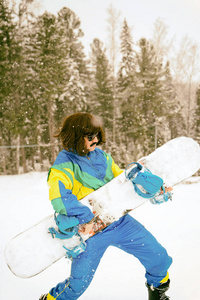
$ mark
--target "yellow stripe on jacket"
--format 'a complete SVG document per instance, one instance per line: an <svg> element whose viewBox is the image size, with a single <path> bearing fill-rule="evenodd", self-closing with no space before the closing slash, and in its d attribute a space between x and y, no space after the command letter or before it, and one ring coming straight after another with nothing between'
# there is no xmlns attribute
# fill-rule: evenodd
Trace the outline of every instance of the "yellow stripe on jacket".
<svg viewBox="0 0 200 300"><path fill-rule="evenodd" d="M49 197L55 211L62 214L71 215L79 213L77 210L82 208L81 205L77 204L77 200L79 200L83 198L92 192L105 184L111 180L115 177L122 173L122 171L114 162L111 156L107 154L99 149L88 157L81 157L73 153L65 151L61 151L61 157L55 162L59 162L59 164L55 163L52 167L49 172L48 180L49 190ZM88 215L87 218L92 217ZM81 210L80 214L82 214Z"/></svg>

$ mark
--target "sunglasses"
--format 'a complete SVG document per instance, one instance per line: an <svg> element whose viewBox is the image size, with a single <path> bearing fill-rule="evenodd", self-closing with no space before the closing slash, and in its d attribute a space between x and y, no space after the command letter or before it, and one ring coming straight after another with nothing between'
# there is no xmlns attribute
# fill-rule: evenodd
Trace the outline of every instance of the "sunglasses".
<svg viewBox="0 0 200 300"><path fill-rule="evenodd" d="M93 139L99 135L99 133L92 135L88 135L87 137L88 141L92 141Z"/></svg>

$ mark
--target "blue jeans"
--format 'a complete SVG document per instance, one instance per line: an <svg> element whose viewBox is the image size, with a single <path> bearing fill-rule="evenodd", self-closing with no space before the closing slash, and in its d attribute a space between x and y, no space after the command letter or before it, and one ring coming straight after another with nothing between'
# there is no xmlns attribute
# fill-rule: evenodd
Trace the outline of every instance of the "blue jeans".
<svg viewBox="0 0 200 300"><path fill-rule="evenodd" d="M51 289L50 294L51 295L50 299L67 300L78 299L85 291L91 282L102 257L107 248L111 245L119 248L130 254L131 254L138 258L146 270L146 275L147 283L155 287L159 286L162 279L166 277L168 268L169 268L172 262L172 258L168 256L167 252L152 235L152 234L145 229L146 228L128 214L107 227L106 229L87 240L87 249L72 261L71 274L64 282L59 283L56 287Z"/></svg>

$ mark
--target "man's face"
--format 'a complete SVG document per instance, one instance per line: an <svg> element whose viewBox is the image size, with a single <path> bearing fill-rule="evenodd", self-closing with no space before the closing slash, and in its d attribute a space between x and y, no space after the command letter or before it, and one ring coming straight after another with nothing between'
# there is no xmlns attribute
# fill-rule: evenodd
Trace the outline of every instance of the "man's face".
<svg viewBox="0 0 200 300"><path fill-rule="evenodd" d="M84 136L86 137L84 137L86 149L90 151L94 151L96 147L96 145L98 142L98 133L94 135Z"/></svg>

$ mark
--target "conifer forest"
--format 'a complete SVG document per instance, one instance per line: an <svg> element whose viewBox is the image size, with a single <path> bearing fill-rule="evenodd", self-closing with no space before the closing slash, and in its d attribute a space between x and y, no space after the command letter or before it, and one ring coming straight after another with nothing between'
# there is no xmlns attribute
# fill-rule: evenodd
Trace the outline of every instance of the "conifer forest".
<svg viewBox="0 0 200 300"><path fill-rule="evenodd" d="M102 146L106 152L111 153L116 163L123 168L129 163L148 154L161 145L171 139L182 135L191 137L200 142L200 87L197 78L200 71L198 66L199 60L198 47L187 38L183 39L178 50L169 56L171 44L166 37L166 26L160 19L156 20L152 38L148 40L144 37L134 42L134 32L130 28L125 17L121 23L121 28L115 29L119 24L113 7L108 8L108 31L110 38L109 47L97 37L90 42L90 54L86 55L82 40L84 33L81 27L81 20L73 11L64 6L57 14L45 13L38 15L34 15L31 5L34 0L21 0L17 5L14 1L0 0L0 7L0 174L18 174L33 171L47 171L54 161L58 153L62 148L60 141L54 138L56 131L61 125L64 118L73 113L83 111L91 113L102 118L107 140L106 144Z"/></svg>

